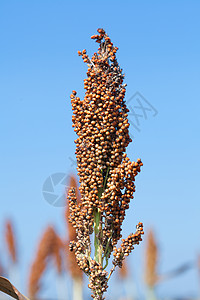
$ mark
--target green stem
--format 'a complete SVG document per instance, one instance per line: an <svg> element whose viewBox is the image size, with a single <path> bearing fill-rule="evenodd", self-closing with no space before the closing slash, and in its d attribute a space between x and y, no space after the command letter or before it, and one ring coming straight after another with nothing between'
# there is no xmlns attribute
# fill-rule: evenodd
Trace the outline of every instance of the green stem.
<svg viewBox="0 0 200 300"><path fill-rule="evenodd" d="M100 223L101 219L101 213L99 209L97 208L95 208L94 213L94 241L95 253L94 258L96 262L102 265L103 263L103 259L102 255L103 251L103 247L101 243L100 237L102 234L102 227ZM101 198L102 194L104 191L106 187L108 175L109 173L109 166L106 171L105 179L104 180L103 187L99 188L98 195L99 201Z"/></svg>
<svg viewBox="0 0 200 300"><path fill-rule="evenodd" d="M104 271L108 265L108 257L106 257L106 263L104 267L103 268Z"/></svg>
<svg viewBox="0 0 200 300"><path fill-rule="evenodd" d="M95 209L94 216L94 238L95 254L95 258L94 258L96 262L101 263L100 254L100 249L99 232L100 215L100 211L99 213L98 209Z"/></svg>

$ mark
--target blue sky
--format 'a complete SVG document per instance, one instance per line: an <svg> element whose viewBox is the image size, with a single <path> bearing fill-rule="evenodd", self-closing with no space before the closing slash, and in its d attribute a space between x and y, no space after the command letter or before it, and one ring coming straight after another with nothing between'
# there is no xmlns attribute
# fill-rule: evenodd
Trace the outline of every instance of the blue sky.
<svg viewBox="0 0 200 300"><path fill-rule="evenodd" d="M130 131L134 138L127 151L132 161L141 156L144 166L136 181L136 191L134 200L131 205L123 229L125 236L134 231L137 221L143 221L145 228L153 227L160 246L160 272L165 272L187 261L195 261L200 250L199 185L200 154L199 132L200 90L200 62L199 58L200 48L199 36L200 32L200 1L123 1L95 1L33 1L6 1L2 0L0 4L0 53L0 87L1 193L1 207L0 220L1 232L6 218L11 216L15 223L20 251L23 281L42 230L50 223L55 224L60 234L66 236L63 209L47 204L42 194L43 183L50 174L61 172L68 174L76 171L69 158L74 158L75 146L73 142L75 135L72 128L70 94L73 89L77 90L80 97L84 96L83 81L86 75L86 67L76 52L86 48L91 56L98 46L90 38L99 27L103 27L119 49L117 58L125 74L125 81L128 85L126 99L138 92L158 111L156 116L149 112L146 121L144 116L139 118L139 132L134 126L136 119L130 115L131 127ZM162 284L158 289L159 296L172 296L197 295L199 282L195 268L184 275ZM131 256L130 261L134 269L133 273L139 282L143 271L144 242ZM0 246L0 251L4 252L3 237ZM136 98L129 105L134 108ZM142 293L142 284L138 284ZM25 290L23 282L21 290Z"/></svg>

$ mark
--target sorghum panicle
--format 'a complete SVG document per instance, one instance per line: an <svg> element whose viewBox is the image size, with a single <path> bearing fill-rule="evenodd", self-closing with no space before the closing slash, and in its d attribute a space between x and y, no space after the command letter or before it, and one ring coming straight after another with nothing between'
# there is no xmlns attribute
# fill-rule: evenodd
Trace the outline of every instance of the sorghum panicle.
<svg viewBox="0 0 200 300"><path fill-rule="evenodd" d="M61 249L63 248L63 244L61 240L56 233L53 227L49 226L45 231L39 243L37 252L33 262L31 266L28 285L28 292L31 299L36 299L38 293L40 289L40 280L43 274L46 269L48 260L50 257L54 259L58 273L61 273L62 269L62 264Z"/></svg>
<svg viewBox="0 0 200 300"><path fill-rule="evenodd" d="M157 268L158 252L158 248L156 243L155 236L152 230L149 230L148 234L147 235L146 255L145 268L145 281L148 287L153 288L158 281L159 277L159 276L157 273Z"/></svg>
<svg viewBox="0 0 200 300"><path fill-rule="evenodd" d="M135 162L131 162L126 153L126 148L131 141L129 134L128 110L124 99L127 85L123 83L124 76L116 58L117 47L114 47L110 39L103 29L98 29L98 34L91 37L99 44L98 52L93 55L91 60L85 50L77 52L88 66L87 79L84 80L85 96L83 100L78 97L76 91L72 91L71 98L73 113L72 119L74 130L79 137L75 140L76 146L77 169L80 180L80 188L81 200L78 204L73 187L70 191L68 196L70 211L70 215L69 219L76 230L77 240L71 242L70 249L75 252L77 262L79 266L89 277L90 284L89 285L93 292L92 297L96 299L103 299L103 294L107 288L107 282L116 265L122 267L122 260L131 252L134 244L138 244L143 233L143 228L142 223L138 223L136 233L123 240L120 248L116 250L116 245L121 237L122 224L125 217L125 213L133 196L135 189L134 181L136 176L140 170L142 163L140 159ZM113 267L109 275L105 269L113 249L114 249ZM91 234L94 232L95 257L91 258Z"/></svg>

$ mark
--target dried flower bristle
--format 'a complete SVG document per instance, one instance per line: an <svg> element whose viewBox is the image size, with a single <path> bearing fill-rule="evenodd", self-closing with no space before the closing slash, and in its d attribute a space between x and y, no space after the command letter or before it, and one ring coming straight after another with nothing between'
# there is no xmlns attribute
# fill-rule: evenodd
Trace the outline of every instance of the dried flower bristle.
<svg viewBox="0 0 200 300"><path fill-rule="evenodd" d="M16 252L16 242L15 238L14 233L12 222L8 220L6 223L6 234L5 232L6 241L10 256L14 264L15 262L16 264L17 259Z"/></svg>
<svg viewBox="0 0 200 300"><path fill-rule="evenodd" d="M156 243L154 234L152 230L150 230L147 235L146 255L145 270L145 280L146 284L150 287L154 287L157 282L159 277L157 273L157 260L158 252L157 245Z"/></svg>

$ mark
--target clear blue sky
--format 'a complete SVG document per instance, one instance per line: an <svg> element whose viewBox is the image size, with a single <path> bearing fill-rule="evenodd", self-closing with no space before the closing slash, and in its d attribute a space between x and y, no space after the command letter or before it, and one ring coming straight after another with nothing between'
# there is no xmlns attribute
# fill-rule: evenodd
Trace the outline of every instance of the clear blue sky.
<svg viewBox="0 0 200 300"><path fill-rule="evenodd" d="M55 208L45 201L42 194L42 187L45 180L49 175L59 172L69 173L76 170L69 157L74 158L75 146L73 142L75 135L71 126L71 105L69 97L72 89L77 90L80 97L84 96L83 81L86 75L86 67L76 52L85 48L91 56L98 46L89 37L96 33L97 28L102 27L106 30L115 45L119 47L118 60L125 74L125 80L127 84L127 100L138 91L159 112L154 118L150 111L147 119L140 117L140 133L131 125L131 132L135 137L133 142L128 148L128 154L133 161L140 156L145 164L136 180L136 193L124 225L124 234L134 231L137 221L143 221L146 229L153 225L160 247L160 272L165 272L187 261L195 260L200 248L200 205L199 198L200 142L199 138L200 86L200 17L200 1L123 1L77 1L25 1L1 0L0 8L0 129L1 153L0 157L1 179L1 206L0 221L1 231L6 217L11 217L15 222L20 248L20 258L24 277L31 259L34 254L39 236L47 223L54 223L61 235L65 236L65 226L63 218L63 208ZM180 277L162 284L158 289L159 296L182 296L197 295L199 281L195 269ZM131 256L134 275L140 278L143 266L144 242ZM0 248L1 253L5 246L2 238ZM135 117L129 116L133 124Z"/></svg>

